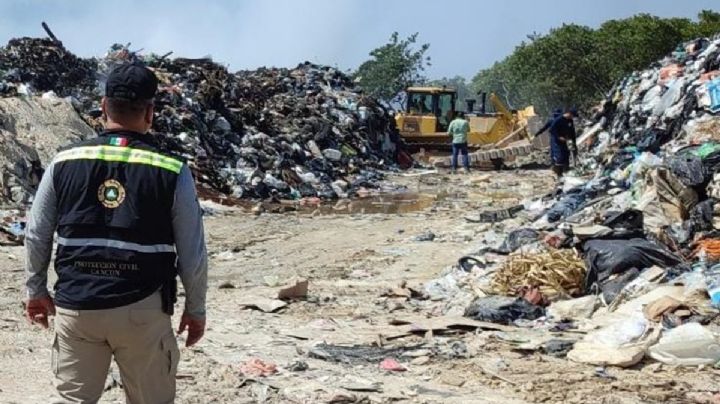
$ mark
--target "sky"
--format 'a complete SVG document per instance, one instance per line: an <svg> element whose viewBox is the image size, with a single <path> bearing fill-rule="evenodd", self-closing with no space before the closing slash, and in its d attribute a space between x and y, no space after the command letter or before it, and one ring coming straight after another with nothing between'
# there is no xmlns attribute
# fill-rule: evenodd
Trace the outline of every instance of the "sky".
<svg viewBox="0 0 720 404"><path fill-rule="evenodd" d="M103 55L111 44L132 42L131 49L142 49L160 54L174 50L173 56L196 57L211 55L216 62L226 65L232 70L253 69L262 66L292 67L303 61L327 64L346 70L355 68L368 58L369 51L385 43L395 30L403 37L419 32L419 42L430 43L429 55L433 61L425 74L432 79L459 75L470 79L480 70L505 57L531 32L543 33L564 23L574 23L596 27L606 20L628 17L638 13L648 13L663 17L682 17L695 18L701 9L720 11L719 0L525 0L503 1L469 0L176 0L0 0L0 45L18 36L45 36L40 23L45 20L59 39L74 53L86 57Z"/></svg>

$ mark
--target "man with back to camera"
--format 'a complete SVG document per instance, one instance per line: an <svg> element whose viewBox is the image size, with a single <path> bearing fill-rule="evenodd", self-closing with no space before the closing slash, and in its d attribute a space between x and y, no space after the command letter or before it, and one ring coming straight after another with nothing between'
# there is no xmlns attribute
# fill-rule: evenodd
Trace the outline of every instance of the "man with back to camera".
<svg viewBox="0 0 720 404"><path fill-rule="evenodd" d="M95 403L101 398L112 356L119 367L127 402L135 404L173 403L175 396L175 382L179 353L171 322L177 275L181 278L187 298L177 333L188 331L186 346L192 346L203 337L205 326L205 300L207 285L207 257L201 213L190 169L183 162L158 150L147 133L153 124L153 100L159 84L155 75L144 66L129 64L114 69L108 77L102 102L105 130L99 137L70 146L59 153L46 169L35 197L26 231L27 319L48 329L48 317L56 313L52 365L55 386L61 403ZM47 272L56 229L58 234L55 267L58 277L53 298L47 291Z"/></svg>
<svg viewBox="0 0 720 404"><path fill-rule="evenodd" d="M451 161L453 174L456 172L458 164L458 155L462 153L463 163L465 173L469 173L468 137L470 129L468 121L465 118L465 114L462 112L457 112L457 117L448 125L448 134L452 140L452 157Z"/></svg>

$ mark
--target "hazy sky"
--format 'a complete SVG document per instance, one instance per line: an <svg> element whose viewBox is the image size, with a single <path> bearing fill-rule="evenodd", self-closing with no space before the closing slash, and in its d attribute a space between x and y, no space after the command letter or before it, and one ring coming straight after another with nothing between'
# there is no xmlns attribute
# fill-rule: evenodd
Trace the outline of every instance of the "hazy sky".
<svg viewBox="0 0 720 404"><path fill-rule="evenodd" d="M208 55L235 70L269 65L292 66L305 60L338 66L343 69L355 68L366 59L369 51L387 40L394 30L405 36L419 31L420 40L431 44L432 65L427 74L432 78L460 75L470 78L479 70L506 56L529 32L543 33L563 23L577 23L595 27L607 19L620 18L643 12L665 17L675 16L695 18L700 9L720 9L720 2L716 0L526 0L500 1L470 0L210 0L199 1L179 0L0 0L0 42L19 36L44 36L40 23L44 20L71 51L82 56L102 55L110 44L132 42L132 48L141 48L161 54L173 50L175 56L198 57Z"/></svg>

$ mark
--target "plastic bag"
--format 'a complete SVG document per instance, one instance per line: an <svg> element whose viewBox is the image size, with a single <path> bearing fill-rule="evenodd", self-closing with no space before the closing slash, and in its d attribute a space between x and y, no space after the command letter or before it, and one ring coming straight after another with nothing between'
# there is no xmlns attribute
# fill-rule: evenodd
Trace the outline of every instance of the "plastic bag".
<svg viewBox="0 0 720 404"><path fill-rule="evenodd" d="M548 307L547 312L548 317L554 320L560 321L565 320L576 320L587 319L591 317L598 305L598 298L594 295L591 295L578 298L554 302Z"/></svg>
<svg viewBox="0 0 720 404"><path fill-rule="evenodd" d="M632 268L612 279L605 282L601 285L602 297L606 305L612 304L612 303L625 287L627 285L639 276L640 272L637 268Z"/></svg>
<svg viewBox="0 0 720 404"><path fill-rule="evenodd" d="M466 309L464 315L479 321L485 321L502 324L511 324L516 320L520 319L527 320L533 320L545 316L545 308L532 304L525 299L500 296L489 296L475 299Z"/></svg>
<svg viewBox="0 0 720 404"><path fill-rule="evenodd" d="M720 340L710 331L697 323L687 323L679 326L671 330L667 331L657 344L653 346L649 349L649 353L652 358L666 364L674 366L688 366L711 365L720 362Z"/></svg>
<svg viewBox="0 0 720 404"><path fill-rule="evenodd" d="M640 140L636 145L639 151L654 153L660 152L660 147L669 140L668 132L663 130L651 129L644 134Z"/></svg>
<svg viewBox="0 0 720 404"><path fill-rule="evenodd" d="M576 343L574 347L566 356L572 361L600 366L613 366L626 367L634 365L642 360L649 346L657 342L660 332L660 328L653 328L641 313L633 313L629 317L586 335L584 339Z"/></svg>
<svg viewBox="0 0 720 404"><path fill-rule="evenodd" d="M669 165L672 172L683 184L689 187L697 187L705 183L708 176L700 157L689 155L681 155L670 158Z"/></svg>
<svg viewBox="0 0 720 404"><path fill-rule="evenodd" d="M539 233L537 230L525 228L527 229L520 229L512 231L505 239L500 247L493 251L502 254L509 254L521 248L523 246L538 241Z"/></svg>
<svg viewBox="0 0 720 404"><path fill-rule="evenodd" d="M431 300L444 300L449 299L456 295L460 290L459 284L461 279L465 278L468 275L462 270L452 270L441 277L428 282L425 286L425 290Z"/></svg>
<svg viewBox="0 0 720 404"><path fill-rule="evenodd" d="M587 291L595 282L604 283L611 275L623 273L632 268L644 269L656 265L663 267L673 266L681 262L681 258L673 254L664 247L660 245L644 239L635 238L619 240L602 240L598 239L586 241L583 247L587 271L585 286Z"/></svg>
<svg viewBox="0 0 720 404"><path fill-rule="evenodd" d="M601 345L613 348L619 348L625 345L631 344L639 340L645 334L649 327L649 323L645 317L640 313L635 313L626 319L614 323L606 327L596 331L588 333L584 341Z"/></svg>
<svg viewBox="0 0 720 404"><path fill-rule="evenodd" d="M674 283L681 283L685 287L683 295L687 298L694 295L698 293L704 293L707 289L707 284L702 270L696 268L696 269L690 272L685 273L675 279Z"/></svg>
<svg viewBox="0 0 720 404"><path fill-rule="evenodd" d="M602 225L615 229L636 230L643 230L643 212L633 209L629 209L623 212L617 212L609 211L605 213L605 217Z"/></svg>
<svg viewBox="0 0 720 404"><path fill-rule="evenodd" d="M675 103L679 101L682 95L682 91L685 85L685 81L684 78L679 78L672 81L667 84L667 90L662 96L659 101L654 106L653 115L658 116L662 116L666 110L673 106Z"/></svg>

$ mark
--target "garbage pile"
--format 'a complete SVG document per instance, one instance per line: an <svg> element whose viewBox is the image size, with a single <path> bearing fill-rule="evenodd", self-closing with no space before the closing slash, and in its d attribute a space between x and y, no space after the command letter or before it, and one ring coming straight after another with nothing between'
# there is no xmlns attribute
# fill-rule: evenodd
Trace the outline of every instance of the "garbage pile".
<svg viewBox="0 0 720 404"><path fill-rule="evenodd" d="M335 198L351 196L356 191L375 187L382 176L381 171L394 168L397 137L393 132L394 124L388 112L374 99L364 96L349 77L335 68L304 63L293 69L265 68L234 73L209 59L170 58L153 54L142 55L129 49L129 45L113 45L102 59L80 59L52 39L20 38L11 40L0 52L0 96L7 97L42 95L68 99L91 127L100 130L99 106L104 80L110 70L119 63L140 62L152 68L160 80L153 131L162 147L187 159L204 191L229 195L236 198L275 199L299 199L305 197Z"/></svg>
<svg viewBox="0 0 720 404"><path fill-rule="evenodd" d="M74 96L93 91L96 87L95 78L95 72L97 68L97 62L92 59L87 60L79 58L65 49L62 45L49 38L12 38L5 47L0 48L0 95L4 96L27 95L31 93L43 93L49 91L53 91L61 97Z"/></svg>
<svg viewBox="0 0 720 404"><path fill-rule="evenodd" d="M570 360L600 366L632 366L646 358L675 366L720 365L720 180L720 37L689 42L645 71L630 75L595 109L578 142L581 148L581 164L560 182L557 189L539 200L527 200L515 216L528 218L521 229L503 228L503 221L518 223L511 215L480 225L503 229L508 235L501 245L483 244L440 279L457 287L443 289L444 313L453 312L461 301L467 317L530 329L558 331L573 329L576 336L567 355ZM425 287L435 291L440 280L435 280Z"/></svg>

